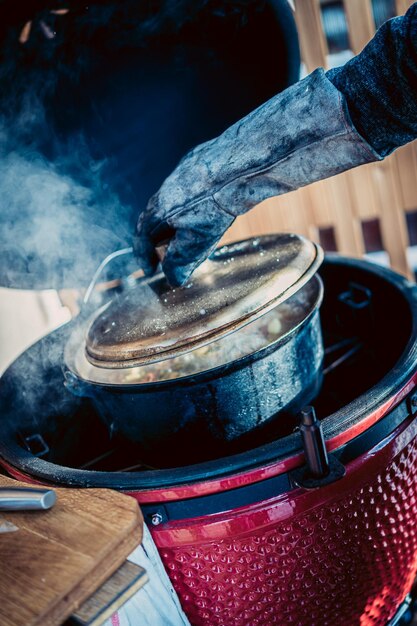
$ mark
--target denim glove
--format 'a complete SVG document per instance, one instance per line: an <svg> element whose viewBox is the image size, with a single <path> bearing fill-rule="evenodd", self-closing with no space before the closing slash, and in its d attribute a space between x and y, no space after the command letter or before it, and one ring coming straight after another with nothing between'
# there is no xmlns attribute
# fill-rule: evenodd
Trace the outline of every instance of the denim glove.
<svg viewBox="0 0 417 626"><path fill-rule="evenodd" d="M153 197L139 218L134 246L136 255L146 275L154 271L158 261L154 248L161 242L169 242L162 267L169 283L173 286L183 285L196 267L209 256L224 233L238 215L242 214L269 197L276 196L359 165L381 158L356 131L351 122L344 98L320 68L304 79L273 98L225 131L222 135L195 148L187 154Z"/></svg>

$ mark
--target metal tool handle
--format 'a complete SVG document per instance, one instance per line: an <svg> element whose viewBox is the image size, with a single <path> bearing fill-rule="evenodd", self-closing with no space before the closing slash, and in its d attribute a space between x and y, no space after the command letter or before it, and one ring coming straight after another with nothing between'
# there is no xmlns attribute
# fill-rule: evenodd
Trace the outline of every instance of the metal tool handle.
<svg viewBox="0 0 417 626"><path fill-rule="evenodd" d="M46 510L51 508L56 502L56 495L54 491L49 489L37 489L27 488L11 487L9 488L0 488L0 510L5 511L41 510Z"/></svg>

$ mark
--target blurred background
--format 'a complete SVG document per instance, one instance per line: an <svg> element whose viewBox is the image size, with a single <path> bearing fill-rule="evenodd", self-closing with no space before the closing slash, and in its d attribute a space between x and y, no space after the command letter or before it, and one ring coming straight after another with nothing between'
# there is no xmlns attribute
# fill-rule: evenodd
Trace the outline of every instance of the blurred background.
<svg viewBox="0 0 417 626"><path fill-rule="evenodd" d="M359 257L365 255L371 260L387 265L414 281L417 268L417 160L416 145L412 143L400 149L381 163L371 164L263 203L248 214L239 218L225 236L225 242L273 232L296 232L321 243L326 251ZM231 57L230 66L242 79L230 88L242 108L225 106L217 122L209 111L206 118L197 116L196 123L205 132L190 132L184 144L178 139L178 151L181 155L190 146L212 136L275 93L317 67L334 68L359 52L384 21L405 12L412 2L407 0L292 0L271 3L283 35L279 36L280 47L274 39L275 34L249 15L249 22L257 24L255 36L250 29L241 49L232 41L236 57ZM76 313L85 286L71 285L64 281L62 290L53 282L54 289L26 289L0 287L0 371L4 370L15 357L38 338L67 321ZM35 45L37 36L45 48L53 45L65 20L70 20L72 3L57 2L57 8L46 12L35 2L27 3L25 15L15 14L9 25L3 19L2 36L5 41L12 39L18 50L27 50ZM257 76L257 83L252 82L250 64L245 52L249 45L260 51L256 63L275 64L278 69L271 80L271 71L258 72L255 64L252 73ZM200 104L215 111L223 106L216 101L208 102L200 89ZM161 172L167 175L175 161L167 158ZM218 6L210 15L225 18ZM69 92L61 89L61 107ZM29 63L31 57L25 53L22 62ZM129 161L134 164L136 156L128 154ZM245 26L241 13L239 20L244 32ZM256 14L256 1L251 3ZM171 159L178 158L173 150ZM241 82L245 87L239 92Z"/></svg>

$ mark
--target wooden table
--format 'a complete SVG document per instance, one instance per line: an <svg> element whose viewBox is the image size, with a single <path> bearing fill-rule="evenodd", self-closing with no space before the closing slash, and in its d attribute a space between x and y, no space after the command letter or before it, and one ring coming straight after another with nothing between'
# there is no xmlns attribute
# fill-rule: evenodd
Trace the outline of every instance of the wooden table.
<svg viewBox="0 0 417 626"><path fill-rule="evenodd" d="M142 541L143 519L137 502L128 496L106 489L60 489L55 489L57 501L53 508L48 511L8 512L0 511L0 528L11 525L16 529L12 532L0 532L0 626L53 626L61 624L82 606L91 595L123 565L131 551ZM29 486L0 475L0 487L19 486ZM131 568L136 566L129 564L127 574L120 570L118 577L125 585L127 578L135 579ZM144 578L143 569L140 577L136 571L136 589L140 578L143 585ZM88 617L86 611L77 623L101 623L81 620ZM108 582L107 597L117 583ZM96 598L93 605L100 601Z"/></svg>

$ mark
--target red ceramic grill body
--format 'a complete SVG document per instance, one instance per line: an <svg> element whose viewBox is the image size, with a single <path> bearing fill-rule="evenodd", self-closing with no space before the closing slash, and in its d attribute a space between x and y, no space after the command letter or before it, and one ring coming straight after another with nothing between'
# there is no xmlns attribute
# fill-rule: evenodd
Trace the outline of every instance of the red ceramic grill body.
<svg viewBox="0 0 417 626"><path fill-rule="evenodd" d="M344 468L344 475L331 475L309 487L301 486L296 473L305 463L300 434L296 431L234 455L193 466L134 472L81 470L74 460L59 463L43 458L35 458L20 443L16 418L18 360L0 381L0 409L4 418L0 452L2 466L18 478L42 483L117 488L133 496L141 505L159 552L190 622L196 626L268 626L272 624L306 626L386 626L411 589L417 570L417 344L417 287L392 272L361 261L327 257L322 270L326 296L322 312L322 328L349 329L362 337L362 346L371 334L368 357L375 350L378 358L345 364L338 374L330 369L316 407L321 419L329 457ZM43 436L53 438L50 422L45 418ZM365 312L365 294L372 295L373 307ZM77 428L77 418L72 417L71 428Z"/></svg>
<svg viewBox="0 0 417 626"><path fill-rule="evenodd" d="M213 515L162 524L153 530L153 537L191 623L200 626L259 626L294 624L298 626L344 624L348 626L386 624L411 588L417 569L417 423L412 417L382 442L349 464L344 478L327 486L308 491L299 488L280 496Z"/></svg>

